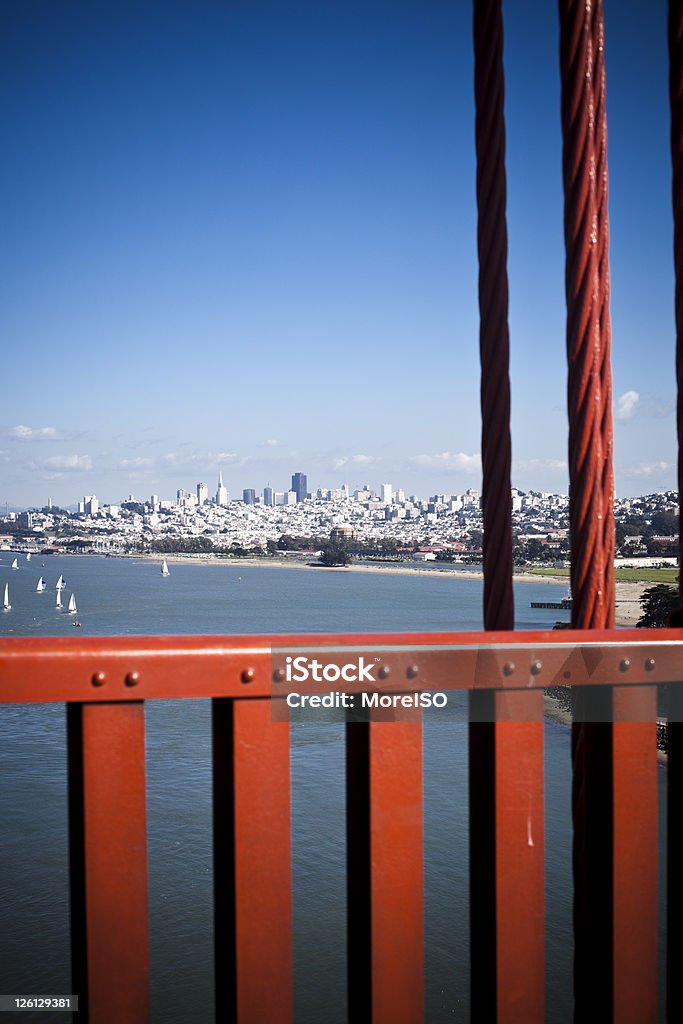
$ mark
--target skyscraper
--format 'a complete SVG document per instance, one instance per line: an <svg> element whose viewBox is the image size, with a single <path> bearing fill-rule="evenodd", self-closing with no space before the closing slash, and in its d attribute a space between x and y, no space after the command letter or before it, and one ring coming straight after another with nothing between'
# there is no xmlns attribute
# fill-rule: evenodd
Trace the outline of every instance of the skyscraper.
<svg viewBox="0 0 683 1024"><path fill-rule="evenodd" d="M243 489L243 502L246 504L250 504L252 505L256 503L256 493L254 488Z"/></svg>
<svg viewBox="0 0 683 1024"><path fill-rule="evenodd" d="M307 478L306 473L298 472L292 475L292 479L291 490L295 492L297 497L297 502L305 501L307 494Z"/></svg>
<svg viewBox="0 0 683 1024"><path fill-rule="evenodd" d="M199 505L205 504L208 500L208 486L205 482L201 482L197 484L197 500Z"/></svg>
<svg viewBox="0 0 683 1024"><path fill-rule="evenodd" d="M393 489L392 484L388 483L383 483L381 486L381 501L385 504L391 504L393 500Z"/></svg>
<svg viewBox="0 0 683 1024"><path fill-rule="evenodd" d="M273 488L268 484L265 488L264 486L263 495L264 505L268 506L272 506L275 504L274 497L274 492Z"/></svg>
<svg viewBox="0 0 683 1024"><path fill-rule="evenodd" d="M227 490L223 484L221 471L219 472L218 485L216 496L216 504L220 506L224 506L228 504L229 497Z"/></svg>

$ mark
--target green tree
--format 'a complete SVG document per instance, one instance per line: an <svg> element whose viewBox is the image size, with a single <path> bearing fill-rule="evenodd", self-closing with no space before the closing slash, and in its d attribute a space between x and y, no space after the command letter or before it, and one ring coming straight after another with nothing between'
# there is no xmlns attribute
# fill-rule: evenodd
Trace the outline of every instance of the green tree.
<svg viewBox="0 0 683 1024"><path fill-rule="evenodd" d="M346 566L351 564L352 560L348 552L342 548L332 547L328 547L322 553L320 557L320 564L327 567L338 566Z"/></svg>
<svg viewBox="0 0 683 1024"><path fill-rule="evenodd" d="M676 588L663 584L658 584L645 590L641 598L643 613L637 623L637 627L663 627L668 625L670 614L679 607L679 596Z"/></svg>

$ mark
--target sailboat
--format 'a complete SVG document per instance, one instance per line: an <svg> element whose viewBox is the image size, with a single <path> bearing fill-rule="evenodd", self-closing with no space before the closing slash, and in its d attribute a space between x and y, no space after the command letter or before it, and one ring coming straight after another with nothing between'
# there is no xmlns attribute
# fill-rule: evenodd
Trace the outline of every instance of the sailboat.
<svg viewBox="0 0 683 1024"><path fill-rule="evenodd" d="M26 554L26 560L28 563L31 559L31 554L30 552Z"/></svg>
<svg viewBox="0 0 683 1024"><path fill-rule="evenodd" d="M18 569L18 561L15 557L11 564L11 569L15 570Z"/></svg>
<svg viewBox="0 0 683 1024"><path fill-rule="evenodd" d="M6 583L4 588L3 607L3 611L8 611L11 609L11 605L9 601L9 595L8 584Z"/></svg>
<svg viewBox="0 0 683 1024"><path fill-rule="evenodd" d="M69 614L75 614L77 611L77 607L74 593L72 593L69 600L68 609Z"/></svg>
<svg viewBox="0 0 683 1024"><path fill-rule="evenodd" d="M56 592L56 608L61 609L62 607L61 593L61 589L57 589Z"/></svg>
<svg viewBox="0 0 683 1024"><path fill-rule="evenodd" d="M161 569L161 575L164 576L170 576L170 572L166 561L164 558L163 563Z"/></svg>
<svg viewBox="0 0 683 1024"><path fill-rule="evenodd" d="M47 585L46 581L45 581L41 575L36 587L36 592L41 593L46 589Z"/></svg>
<svg viewBox="0 0 683 1024"><path fill-rule="evenodd" d="M64 588L65 584L65 582L62 575L60 575L57 581L56 585L56 589L59 591Z"/></svg>

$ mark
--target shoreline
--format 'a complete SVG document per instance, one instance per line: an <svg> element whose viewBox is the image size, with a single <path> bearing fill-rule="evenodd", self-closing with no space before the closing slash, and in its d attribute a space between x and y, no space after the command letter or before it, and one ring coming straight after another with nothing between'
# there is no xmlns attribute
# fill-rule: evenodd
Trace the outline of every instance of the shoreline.
<svg viewBox="0 0 683 1024"><path fill-rule="evenodd" d="M422 564L411 566L404 563L370 564L355 564L344 567L326 567L313 564L298 555L290 558L224 558L191 554L159 555L155 554L138 554L112 555L108 557L140 559L159 564L165 559L168 564L191 564L209 566L225 566L249 568L266 567L280 569L299 569L308 571L405 575L422 575L440 579L483 580L483 570L479 568L465 569L459 566L441 566L437 568L424 568ZM645 590L652 585L646 582L625 581L616 583L616 626L634 627L642 613L640 601ZM549 575L539 576L523 571L513 572L513 583L523 583L550 584L568 586L567 577Z"/></svg>

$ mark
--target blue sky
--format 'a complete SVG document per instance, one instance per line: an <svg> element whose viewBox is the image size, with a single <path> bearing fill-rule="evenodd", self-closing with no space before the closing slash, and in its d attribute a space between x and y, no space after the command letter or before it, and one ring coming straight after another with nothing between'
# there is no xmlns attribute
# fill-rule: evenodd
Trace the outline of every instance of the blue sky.
<svg viewBox="0 0 683 1024"><path fill-rule="evenodd" d="M87 492L114 503L126 494L170 496L205 479L213 490L219 468L232 494L268 483L282 490L295 470L306 471L311 487L388 482L423 495L480 485L480 436L471 4L441 0L382 2L106 2L5 0L0 11L0 125L3 140L0 323L4 339L0 399L0 504L71 503ZM606 1L613 342L617 493L630 495L675 486L673 287L665 2ZM504 5L514 482L520 487L567 490L560 99L557 6L544 0L512 0Z"/></svg>

